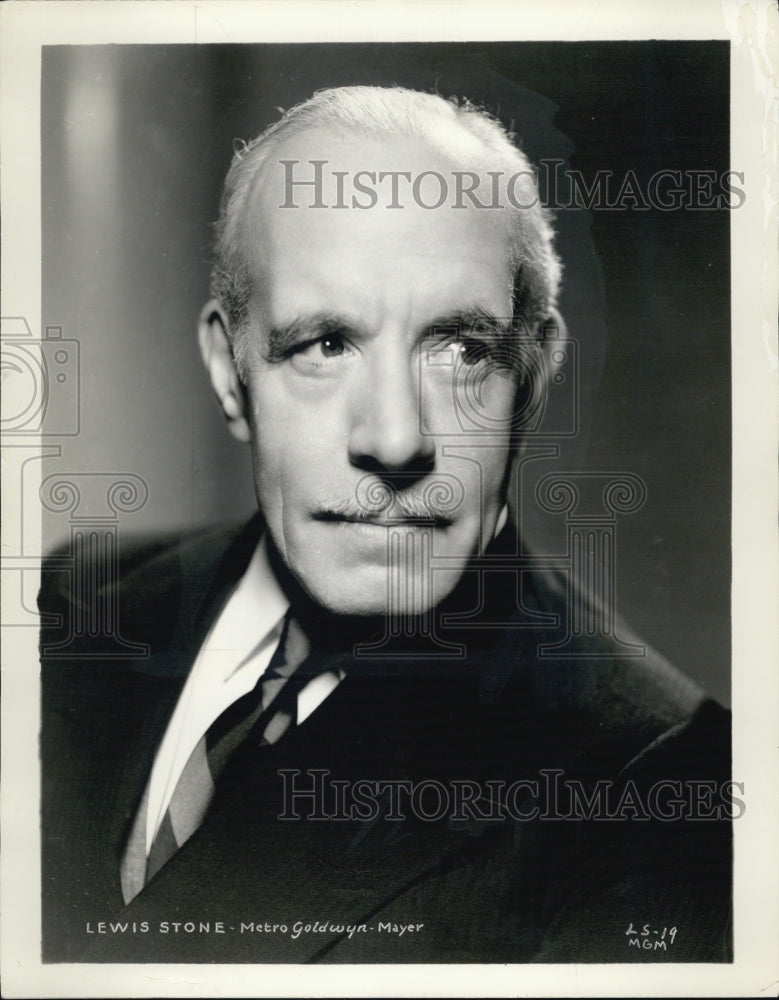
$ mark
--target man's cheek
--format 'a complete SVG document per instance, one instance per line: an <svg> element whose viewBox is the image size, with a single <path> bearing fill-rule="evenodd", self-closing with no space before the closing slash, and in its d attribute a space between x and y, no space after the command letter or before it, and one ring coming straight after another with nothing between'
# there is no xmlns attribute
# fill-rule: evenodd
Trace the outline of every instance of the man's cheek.
<svg viewBox="0 0 779 1000"><path fill-rule="evenodd" d="M462 437L453 441L446 450L451 462L450 471L459 478L468 500L472 500L482 494L487 498L501 486L510 456L510 451L507 443L499 437L486 437L478 438L474 436L469 439Z"/></svg>

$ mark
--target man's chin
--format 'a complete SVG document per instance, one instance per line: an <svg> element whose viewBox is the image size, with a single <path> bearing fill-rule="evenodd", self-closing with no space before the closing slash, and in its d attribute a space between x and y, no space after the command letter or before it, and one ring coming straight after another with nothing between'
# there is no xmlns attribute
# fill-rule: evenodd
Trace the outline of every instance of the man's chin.
<svg viewBox="0 0 779 1000"><path fill-rule="evenodd" d="M352 618L384 619L417 617L425 614L444 600L454 588L460 574L449 572L432 574L403 573L389 574L386 568L374 569L370 571L332 571L324 575L315 576L296 573L298 581L314 603L334 615Z"/></svg>
<svg viewBox="0 0 779 1000"><path fill-rule="evenodd" d="M392 598L388 595L386 586L381 590L351 586L340 588L331 585L326 588L306 588L311 599L325 610L335 615L352 618L383 618L396 617L400 618L418 616L430 610L437 603L432 595L402 599Z"/></svg>

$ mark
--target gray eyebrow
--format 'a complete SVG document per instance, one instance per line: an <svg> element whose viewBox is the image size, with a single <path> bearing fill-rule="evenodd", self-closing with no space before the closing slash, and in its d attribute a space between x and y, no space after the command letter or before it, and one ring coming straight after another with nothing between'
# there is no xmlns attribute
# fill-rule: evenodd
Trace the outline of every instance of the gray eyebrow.
<svg viewBox="0 0 779 1000"><path fill-rule="evenodd" d="M501 341L505 340L514 335L516 331L513 319L500 319L487 310L479 307L469 309L460 310L436 320L426 328L426 332L433 335L455 328L472 330L477 333L490 335Z"/></svg>
<svg viewBox="0 0 779 1000"><path fill-rule="evenodd" d="M268 333L267 344L263 352L266 361L282 361L290 348L297 344L306 343L337 332L360 329L351 318L327 312L318 312L299 316L287 324L272 327Z"/></svg>

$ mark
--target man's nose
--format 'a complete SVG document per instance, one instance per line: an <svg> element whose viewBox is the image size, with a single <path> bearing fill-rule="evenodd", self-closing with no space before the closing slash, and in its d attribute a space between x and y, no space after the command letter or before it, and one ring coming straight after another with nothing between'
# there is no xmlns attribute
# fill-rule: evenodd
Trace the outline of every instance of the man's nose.
<svg viewBox="0 0 779 1000"><path fill-rule="evenodd" d="M352 419L349 443L349 457L352 464L363 471L372 472L398 489L402 489L432 471L435 464L435 444L433 438L424 432L423 401L420 397L418 373L413 360L404 352L399 351L377 357L369 368L352 403Z"/></svg>

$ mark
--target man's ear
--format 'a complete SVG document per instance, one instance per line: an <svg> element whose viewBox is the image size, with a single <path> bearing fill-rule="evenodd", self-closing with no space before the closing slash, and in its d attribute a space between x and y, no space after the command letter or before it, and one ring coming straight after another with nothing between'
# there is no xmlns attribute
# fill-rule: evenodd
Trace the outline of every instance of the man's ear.
<svg viewBox="0 0 779 1000"><path fill-rule="evenodd" d="M557 309L552 308L547 319L539 327L537 333L537 339L544 361L544 369L547 379L552 378L557 370L561 365L566 356L564 341L568 339L568 332L564 319Z"/></svg>
<svg viewBox="0 0 779 1000"><path fill-rule="evenodd" d="M523 452L527 444L527 431L535 427L545 408L550 383L564 376L556 377L558 370L566 361L568 354L568 331L561 314L552 307L545 319L534 327L526 356L521 367L515 406L516 429L512 437L513 446L518 449L518 455Z"/></svg>
<svg viewBox="0 0 779 1000"><path fill-rule="evenodd" d="M228 334L228 323L226 315L217 301L212 299L205 306L200 315L198 330L199 344L202 358L218 401L227 421L231 433L240 442L250 441L250 430L246 412L246 399L243 387L237 374Z"/></svg>

